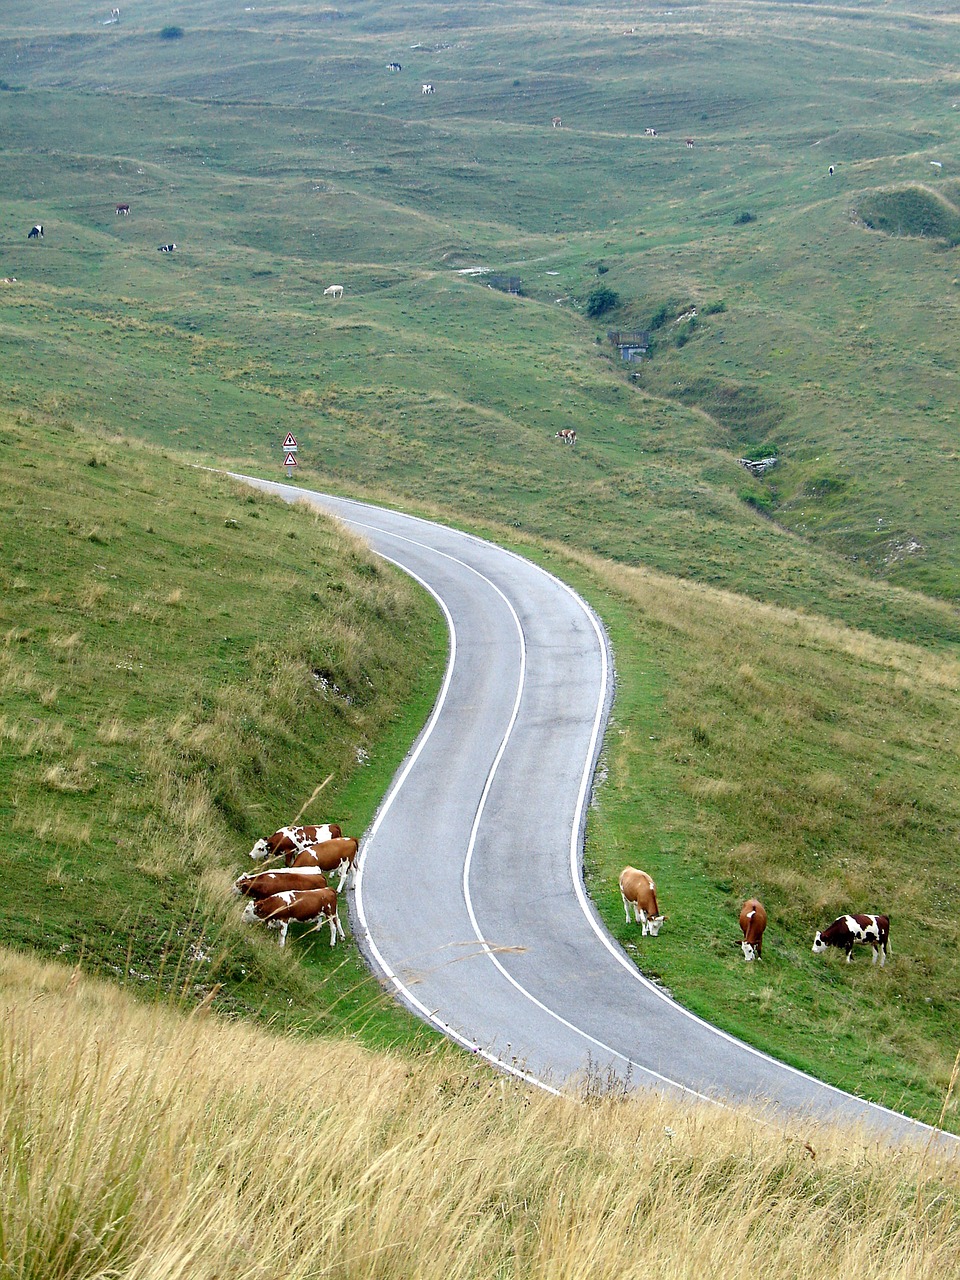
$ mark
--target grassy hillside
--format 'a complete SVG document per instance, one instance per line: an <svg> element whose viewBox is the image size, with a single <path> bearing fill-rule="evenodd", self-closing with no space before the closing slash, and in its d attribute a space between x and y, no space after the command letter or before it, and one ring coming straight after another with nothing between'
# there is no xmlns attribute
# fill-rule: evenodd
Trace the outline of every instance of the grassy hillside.
<svg viewBox="0 0 960 1280"><path fill-rule="evenodd" d="M406 1019L379 1016L383 1000L352 949L332 953L317 933L298 966L239 923L240 907L227 893L256 838L295 818L319 784L328 781L304 820L338 819L346 832L363 833L389 779L429 711L444 666L447 640L432 604L330 522L123 441L4 415L0 423L0 541L2 560L0 815L4 832L2 930L5 943L95 968L147 993L165 992L191 1006L214 994L219 1011L269 1017L293 1028L335 1023L357 1031L373 1016L375 1036L409 1035ZM407 654L411 643L424 660L414 669Z"/></svg>
<svg viewBox="0 0 960 1280"><path fill-rule="evenodd" d="M164 1008L144 1009L64 968L38 968L4 958L1 967L0 1131L5 1151L0 1213L5 1271L19 1280L62 1280L98 1276L303 1280L317 1276L465 1280L706 1275L724 1280L776 1270L797 1280L952 1275L960 1264L956 1167L928 1148L885 1153L850 1130L837 1134L816 1125L767 1125L736 1111L704 1112L668 1101L601 1096L588 1080L579 1099L534 1095L508 1080L494 1079L475 1062L428 1055L407 1063L332 1040L305 1046L209 1019L174 1020Z"/></svg>
<svg viewBox="0 0 960 1280"><path fill-rule="evenodd" d="M303 474L355 489L368 484L563 538L621 560L704 579L890 633L956 640L922 610L891 616L871 587L879 579L955 600L958 549L953 270L937 240L876 236L855 213L896 185L949 181L958 127L955 24L931 7L727 5L670 10L418 5L238 10L210 0L183 18L181 39L162 39L168 8L147 2L107 27L71 2L0 30L2 177L8 197L0 243L4 271L18 282L0 291L0 330L9 351L0 385L13 401L104 423L212 459L276 467L279 433L304 434ZM630 376L605 336L608 329L650 325L659 317L654 358ZM475 266L520 275L525 296L514 300L457 271ZM586 319L583 304L600 278L621 304L598 322ZM758 482L736 465L738 456L778 453L781 467ZM580 433L576 456L560 456L550 437L569 424ZM26 244L25 231L38 217L48 228L43 244ZM341 305L320 296L331 281L346 285ZM113 215L115 200L132 203L130 219ZM674 323L696 306L696 324ZM784 540L769 516L798 536Z"/></svg>
<svg viewBox="0 0 960 1280"><path fill-rule="evenodd" d="M948 1083L956 1042L958 465L955 253L948 215L956 203L960 30L932 5L713 4L704 7L360 5L240 9L207 0L172 22L168 6L146 0L113 25L68 0L54 8L0 16L0 271L0 398L8 407L4 461L11 496L5 546L33 538L8 559L10 741L21 755L10 782L28 797L7 824L15 887L32 905L12 926L14 941L74 956L81 939L100 964L114 964L138 908L158 927L132 932L155 974L169 927L182 928L201 864L219 885L246 840L289 815L334 770L322 803L361 828L426 706L444 644L429 611L361 563L305 590L300 576L356 556L307 519L183 470L184 460L280 474L284 434L298 437L301 482L416 506L509 539L575 578L608 620L617 645L618 702L588 848L594 893L614 927L618 863L650 864L674 918L642 961L690 1005L819 1073L935 1119ZM812 960L812 929L851 906L891 910L895 965L884 975ZM70 882L108 837L144 867L137 889L99 909ZM771 965L746 970L729 944L739 895L757 891L771 910ZM305 723L316 670L363 697L357 708ZM619 361L609 330L649 329L652 356L637 366ZM280 562L210 571L231 546L252 557L268 528ZM53 926L28 852L36 844L66 909ZM402 620L429 655L417 684L394 640ZM620 299L604 316L587 316L589 294L601 284ZM277 592L266 622L248 603L263 578ZM519 298L492 287L478 269L521 277ZM779 464L758 480L737 459L770 454ZM332 653L316 624L347 611ZM355 768L355 750L383 747L375 772ZM69 461L62 500L50 499L50 470ZM149 478L116 484L118 458ZM574 450L552 440L562 426L579 432ZM190 805L201 782L202 846ZM32 564L54 566L39 585Z"/></svg>

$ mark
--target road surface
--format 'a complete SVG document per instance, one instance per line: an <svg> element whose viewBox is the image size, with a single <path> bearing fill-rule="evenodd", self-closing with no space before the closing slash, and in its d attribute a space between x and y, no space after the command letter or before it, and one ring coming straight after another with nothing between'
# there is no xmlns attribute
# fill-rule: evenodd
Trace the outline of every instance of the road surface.
<svg viewBox="0 0 960 1280"><path fill-rule="evenodd" d="M368 961L408 1006L466 1048L544 1088L562 1091L590 1078L656 1088L677 1095L760 1106L766 1112L846 1119L898 1138L926 1140L934 1131L891 1110L862 1101L760 1053L684 1010L642 975L602 925L583 888L580 857L590 788L613 691L611 655L601 623L583 600L557 578L513 553L470 535L410 516L286 485L240 477L290 501L307 501L334 515L430 590L445 614L450 634L450 660L437 705L364 838L353 908L355 935ZM657 945L670 945L666 930Z"/></svg>

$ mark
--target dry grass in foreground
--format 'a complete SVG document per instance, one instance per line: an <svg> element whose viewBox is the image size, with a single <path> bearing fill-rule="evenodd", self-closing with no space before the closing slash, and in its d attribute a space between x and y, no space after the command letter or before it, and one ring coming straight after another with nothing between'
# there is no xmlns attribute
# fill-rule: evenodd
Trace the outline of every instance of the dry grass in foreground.
<svg viewBox="0 0 960 1280"><path fill-rule="evenodd" d="M734 1112L680 1106L651 1098L558 1099L523 1089L452 1053L409 1059L374 1055L349 1042L306 1042L274 1038L251 1027L134 1004L116 989L7 952L0 956L3 1186L0 1273L15 1280L174 1280L288 1280L319 1276L454 1280L463 1277L740 1277L769 1274L793 1277L927 1277L960 1272L959 1167L926 1150L895 1149L811 1125L793 1134Z"/></svg>

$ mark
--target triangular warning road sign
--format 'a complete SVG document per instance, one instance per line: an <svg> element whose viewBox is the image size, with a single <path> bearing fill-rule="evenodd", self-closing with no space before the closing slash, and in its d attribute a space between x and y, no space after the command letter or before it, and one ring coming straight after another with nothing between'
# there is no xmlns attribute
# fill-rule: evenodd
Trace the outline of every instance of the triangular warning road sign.
<svg viewBox="0 0 960 1280"><path fill-rule="evenodd" d="M291 453L288 452L284 460L284 466L289 467L294 467L298 465L297 458Z"/></svg>
<svg viewBox="0 0 960 1280"><path fill-rule="evenodd" d="M296 450L299 448L296 440L292 433L288 433L284 441L282 446L284 450Z"/></svg>

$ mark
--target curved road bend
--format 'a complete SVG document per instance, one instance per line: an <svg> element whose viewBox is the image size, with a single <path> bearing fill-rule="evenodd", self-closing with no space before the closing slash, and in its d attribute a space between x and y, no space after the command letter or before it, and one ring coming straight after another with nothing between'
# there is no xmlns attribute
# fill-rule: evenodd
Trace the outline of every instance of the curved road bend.
<svg viewBox="0 0 960 1280"><path fill-rule="evenodd" d="M447 673L433 715L395 779L364 839L354 904L355 934L368 960L410 1007L461 1044L534 1083L558 1091L588 1071L675 1093L863 1123L896 1138L923 1139L936 1132L898 1113L855 1098L764 1055L688 1013L646 980L608 934L583 891L581 853L591 782L612 695L612 670L606 637L596 616L573 591L533 563L479 538L411 516L278 483L236 476L290 501L306 501L337 517L434 594L448 621L451 648Z"/></svg>

